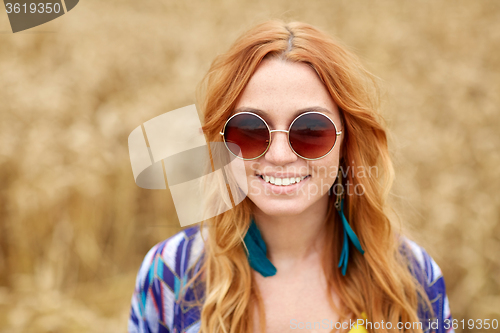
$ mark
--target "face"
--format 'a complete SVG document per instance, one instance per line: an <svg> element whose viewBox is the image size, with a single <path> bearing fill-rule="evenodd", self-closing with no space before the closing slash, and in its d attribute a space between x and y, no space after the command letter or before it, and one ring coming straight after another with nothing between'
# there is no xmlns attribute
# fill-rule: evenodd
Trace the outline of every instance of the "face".
<svg viewBox="0 0 500 333"><path fill-rule="evenodd" d="M343 135L338 136L333 150L323 158L316 160L306 160L296 155L289 146L287 132L272 132L271 137L271 144L265 154L254 160L244 161L248 188L248 197L262 213L271 216L287 216L301 214L326 208L328 204L328 191L335 182L339 161L339 154ZM263 118L271 130L287 130L294 119L302 113L313 110L328 116L335 123L338 132L342 130L338 108L314 70L304 63L295 63L274 59L265 59L259 66L238 100L233 114L248 111L256 113ZM283 185L271 184L271 176L276 182Z"/></svg>

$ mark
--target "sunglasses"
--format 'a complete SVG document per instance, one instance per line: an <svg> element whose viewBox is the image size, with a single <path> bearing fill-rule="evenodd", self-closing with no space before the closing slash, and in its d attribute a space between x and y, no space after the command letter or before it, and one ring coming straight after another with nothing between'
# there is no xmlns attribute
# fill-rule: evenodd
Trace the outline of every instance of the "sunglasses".
<svg viewBox="0 0 500 333"><path fill-rule="evenodd" d="M301 114L292 121L288 130L271 130L263 118L254 113L248 112L240 112L230 117L226 122L223 129L220 133L228 150L235 156L244 160L253 160L265 155L271 144L271 133L276 132L282 132L287 133L289 145L292 151L298 156L307 160L317 160L322 158L329 154L333 149L338 138L343 132L337 130L336 125L329 117L322 113L316 112L306 112Z"/></svg>

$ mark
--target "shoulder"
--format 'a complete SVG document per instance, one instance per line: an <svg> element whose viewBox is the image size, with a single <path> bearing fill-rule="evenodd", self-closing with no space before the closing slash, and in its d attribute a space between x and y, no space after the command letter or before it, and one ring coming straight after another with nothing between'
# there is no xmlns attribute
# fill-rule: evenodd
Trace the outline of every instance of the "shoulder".
<svg viewBox="0 0 500 333"><path fill-rule="evenodd" d="M400 250L404 257L408 260L409 268L412 274L418 282L423 288L427 295L432 306L434 314L433 318L438 320L439 327L436 328L436 332L441 333L448 332L446 333L454 332L452 328L446 323L451 323L451 315L448 298L446 292L446 287L443 275L441 269L433 258L428 254L426 250L415 242L405 237L401 237L401 243ZM430 313L423 308L419 308L419 318L424 319L424 323L431 319ZM424 326L424 332L426 331Z"/></svg>
<svg viewBox="0 0 500 333"><path fill-rule="evenodd" d="M443 277L442 271L438 265L435 261L426 251L426 250L415 242L403 236L401 245L403 252L404 250L408 259L409 257L413 269L420 271L425 274L425 282L430 285L434 285L439 279Z"/></svg>
<svg viewBox="0 0 500 333"><path fill-rule="evenodd" d="M200 269L201 265L204 243L202 233L198 225L180 231L169 238L153 246L145 256L138 272L136 280L134 293L132 299L131 314L129 320L129 332L147 332L151 331L168 332L179 329L179 325L194 324L198 316L194 308L192 312L185 308L181 311L183 319L179 315L179 297L182 286Z"/></svg>
<svg viewBox="0 0 500 333"><path fill-rule="evenodd" d="M139 282L152 278L154 274L158 274L159 262L165 265L174 275L178 276L182 275L192 267L200 257L203 249L203 241L199 226L194 226L185 229L165 240L153 246L145 256L138 273Z"/></svg>
<svg viewBox="0 0 500 333"><path fill-rule="evenodd" d="M161 260L177 275L181 275L192 268L192 267L201 256L204 244L200 228L198 225L184 229L173 236L154 246L150 251L154 253L152 257L156 257Z"/></svg>

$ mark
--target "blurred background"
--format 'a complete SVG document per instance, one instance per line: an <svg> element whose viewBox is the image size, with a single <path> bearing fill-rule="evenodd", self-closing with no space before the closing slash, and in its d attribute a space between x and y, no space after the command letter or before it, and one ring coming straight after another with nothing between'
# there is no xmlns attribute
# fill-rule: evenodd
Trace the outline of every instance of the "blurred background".
<svg viewBox="0 0 500 333"><path fill-rule="evenodd" d="M181 1L83 0L68 14L36 28L13 34L2 8L0 19L0 332L125 332L136 273L146 252L155 244L181 230L168 190L143 190L135 185L128 155L127 136L142 123L165 112L195 103L195 89L215 56L225 51L238 35L255 24L271 18L306 21L343 40L383 82L382 109L391 133L391 147L397 174L392 200L406 229L435 259L445 275L452 314L457 319L500 319L500 106L500 2L495 0L469 1L379 1L363 0L316 1L274 0L231 1L227 0Z"/></svg>

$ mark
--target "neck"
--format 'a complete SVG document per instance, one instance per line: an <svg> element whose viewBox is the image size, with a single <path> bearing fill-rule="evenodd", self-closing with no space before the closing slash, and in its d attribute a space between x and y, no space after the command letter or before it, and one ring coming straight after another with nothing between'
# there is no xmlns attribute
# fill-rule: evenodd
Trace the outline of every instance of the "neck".
<svg viewBox="0 0 500 333"><path fill-rule="evenodd" d="M271 216L266 214L255 206L254 212L254 219L259 229L266 244L268 257L279 270L278 266L287 266L314 256L320 254L323 248L324 244L326 224L326 217L328 206L328 196L324 196L318 202L302 213L295 215L289 215Z"/></svg>

